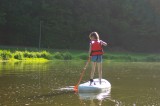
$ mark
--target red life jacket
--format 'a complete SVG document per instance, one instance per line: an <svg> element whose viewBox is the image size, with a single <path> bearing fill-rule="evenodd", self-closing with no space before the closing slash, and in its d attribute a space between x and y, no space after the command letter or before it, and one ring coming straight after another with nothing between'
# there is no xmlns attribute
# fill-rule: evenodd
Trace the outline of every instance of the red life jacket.
<svg viewBox="0 0 160 106"><path fill-rule="evenodd" d="M91 41L91 55L90 53L91 56L98 55L102 55L103 53L103 47L102 49L101 41L99 40L93 40L95 41Z"/></svg>

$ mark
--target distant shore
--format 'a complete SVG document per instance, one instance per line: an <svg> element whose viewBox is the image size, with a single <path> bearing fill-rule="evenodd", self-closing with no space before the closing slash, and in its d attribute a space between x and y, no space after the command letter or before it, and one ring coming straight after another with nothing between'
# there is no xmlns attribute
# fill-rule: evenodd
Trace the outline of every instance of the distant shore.
<svg viewBox="0 0 160 106"><path fill-rule="evenodd" d="M16 48L12 47L12 48L7 47L9 48L4 47L6 48L1 47L0 50L0 62L11 61L39 61L56 60L87 60L89 55L88 56L88 51L74 50L63 50L45 49L39 50L35 48ZM103 60L106 61L106 60L111 61L120 61L137 62L160 62L160 56L159 54L137 53L119 52L105 52L105 53L103 56Z"/></svg>

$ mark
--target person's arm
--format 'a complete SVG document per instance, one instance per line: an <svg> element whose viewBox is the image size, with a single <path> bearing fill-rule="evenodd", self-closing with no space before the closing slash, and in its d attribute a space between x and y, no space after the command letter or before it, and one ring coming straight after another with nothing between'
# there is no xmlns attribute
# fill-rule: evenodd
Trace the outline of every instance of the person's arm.
<svg viewBox="0 0 160 106"><path fill-rule="evenodd" d="M101 40L101 45L106 46L107 46L107 43Z"/></svg>
<svg viewBox="0 0 160 106"><path fill-rule="evenodd" d="M91 54L91 43L89 46L89 58Z"/></svg>

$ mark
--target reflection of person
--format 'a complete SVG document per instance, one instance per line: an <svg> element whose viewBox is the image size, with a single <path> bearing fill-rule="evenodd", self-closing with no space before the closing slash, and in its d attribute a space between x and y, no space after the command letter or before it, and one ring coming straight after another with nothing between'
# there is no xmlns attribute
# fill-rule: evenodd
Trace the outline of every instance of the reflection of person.
<svg viewBox="0 0 160 106"><path fill-rule="evenodd" d="M92 64L92 68L90 78L90 85L92 84L95 70L96 68L96 64L98 67L98 71L100 84L101 84L102 74L102 60L103 50L102 46L107 46L107 43L99 39L99 36L97 32L93 32L89 35L90 41L91 39L89 53L91 57Z"/></svg>

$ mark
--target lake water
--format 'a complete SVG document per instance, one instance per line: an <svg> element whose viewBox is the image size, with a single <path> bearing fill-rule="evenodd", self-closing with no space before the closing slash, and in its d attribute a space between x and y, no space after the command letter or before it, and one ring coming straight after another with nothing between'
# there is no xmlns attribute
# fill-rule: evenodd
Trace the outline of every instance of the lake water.
<svg viewBox="0 0 160 106"><path fill-rule="evenodd" d="M1 62L0 65L0 106L160 106L160 63L154 62L153 63L147 62L109 62L107 61L103 62L103 78L108 80L112 86L111 91L109 91L104 94L80 94L69 90L65 90L68 86L72 86L76 85L79 79L80 74L82 70L85 65L85 61L50 61L45 63L14 62L16 63L10 62ZM89 66L86 71L84 76L82 82L88 81L91 67ZM96 77L98 76L96 71L95 76Z"/></svg>

